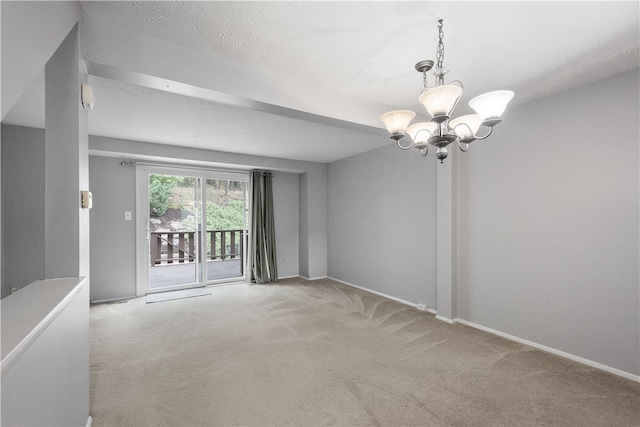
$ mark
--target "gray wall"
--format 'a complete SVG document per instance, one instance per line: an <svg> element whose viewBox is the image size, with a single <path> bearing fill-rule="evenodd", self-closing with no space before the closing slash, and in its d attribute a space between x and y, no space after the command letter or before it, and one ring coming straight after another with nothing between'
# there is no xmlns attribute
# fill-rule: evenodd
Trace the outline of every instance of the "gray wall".
<svg viewBox="0 0 640 427"><path fill-rule="evenodd" d="M299 177L299 201L300 205L299 216L299 246L300 250L299 261L299 274L303 277L309 278L309 271L308 267L309 263L309 257L308 226L309 222L308 217L309 213L308 208L309 201L308 184L309 179L307 173L302 173Z"/></svg>
<svg viewBox="0 0 640 427"><path fill-rule="evenodd" d="M35 129L2 124L2 207L3 233L2 237L3 257L2 297L9 295L11 286L21 288L37 280L44 279L45 204L45 133L43 129Z"/></svg>
<svg viewBox="0 0 640 427"><path fill-rule="evenodd" d="M328 222L327 211L328 195L327 180L328 168L326 164L322 165L300 175L299 180L299 234L300 238L299 275L310 280L327 277L327 250Z"/></svg>
<svg viewBox="0 0 640 427"><path fill-rule="evenodd" d="M2 203L2 193L3 195L2 186L2 127L0 124L0 298L3 298L2 292L4 285L4 253L2 250L4 239L4 215L2 214L2 210L4 206Z"/></svg>
<svg viewBox="0 0 640 427"><path fill-rule="evenodd" d="M298 276L299 250L299 225L298 174L279 172L275 172L273 181L274 205L274 216L276 239L276 245L278 276L281 278L285 277Z"/></svg>
<svg viewBox="0 0 640 427"><path fill-rule="evenodd" d="M45 278L89 276L89 210L80 207L80 190L88 190L88 113L80 105L80 84L86 82L87 76L81 72L78 24L70 32L58 49L47 63L45 69L45 241Z"/></svg>
<svg viewBox="0 0 640 427"><path fill-rule="evenodd" d="M327 277L327 164L239 154L134 141L92 136L90 140L91 154L130 159L193 163L195 161L200 163L204 162L213 167L247 170L255 168L289 173L300 174L299 187L301 192L308 192L313 200L303 203L305 195L299 195L299 256L298 261L300 274L306 277ZM308 272L309 276L304 275L303 271Z"/></svg>
<svg viewBox="0 0 640 427"><path fill-rule="evenodd" d="M306 220L307 251L308 276L303 276L312 279L327 277L328 257L328 214L327 210L328 202L328 166L322 163L321 167L315 168L306 172L305 177L306 189L306 203L301 206L301 211L307 210L304 216Z"/></svg>
<svg viewBox="0 0 640 427"><path fill-rule="evenodd" d="M458 180L458 308L460 318L607 365L636 375L640 374L639 258L639 74L638 69L533 102L510 108L490 139L480 142L465 155L459 157Z"/></svg>
<svg viewBox="0 0 640 427"><path fill-rule="evenodd" d="M0 3L1 11L1 37L2 65L1 76L2 94L1 107L3 119L44 67L46 63L82 15L81 4L76 1L61 2L41 1L37 2L4 1Z"/></svg>
<svg viewBox="0 0 640 427"><path fill-rule="evenodd" d="M124 221L124 210L132 211L135 219L135 168L120 166L123 156L111 157L113 153L100 152L109 156L90 155L90 181L94 203L91 215L91 299L96 300L129 297L136 295L135 221ZM299 228L298 174L280 171L274 173L274 203L278 265L279 277L298 276ZM132 149L143 147L150 152L166 155L172 148L156 144L150 144L95 137L91 137L91 142L95 145L106 141L111 147L123 142ZM216 158L216 153L211 151L176 148L183 157L192 154L204 161L203 155L211 155ZM257 167L264 168L267 159L260 160L234 154L236 165L244 159L248 163L254 163ZM298 162L278 162L278 166L300 167ZM172 159L180 160L176 154Z"/></svg>
<svg viewBox="0 0 640 427"><path fill-rule="evenodd" d="M136 295L135 255L136 241L135 221L124 221L124 211L131 211L135 219L135 168L120 166L120 159L105 157L90 156L90 185L93 197L93 207L90 214L91 232L91 298L97 300L124 297L131 297Z"/></svg>
<svg viewBox="0 0 640 427"><path fill-rule="evenodd" d="M328 247L328 276L414 303L423 303L435 309L436 303L436 204L436 160L432 152L428 158L423 158L417 150L402 151L390 140L389 146L331 163L329 167L329 188L328 211L329 232Z"/></svg>

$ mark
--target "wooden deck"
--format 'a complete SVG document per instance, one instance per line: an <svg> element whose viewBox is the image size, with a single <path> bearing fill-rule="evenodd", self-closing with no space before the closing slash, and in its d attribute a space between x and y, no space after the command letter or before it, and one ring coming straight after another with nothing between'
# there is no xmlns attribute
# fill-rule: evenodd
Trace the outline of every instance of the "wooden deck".
<svg viewBox="0 0 640 427"><path fill-rule="evenodd" d="M177 285L192 283L195 281L195 265L192 263L175 263L177 264L160 265L154 266L149 268L149 273L150 287L154 289ZM208 281L236 278L242 278L241 269L241 263L240 259L233 259L221 261L207 261L208 273Z"/></svg>

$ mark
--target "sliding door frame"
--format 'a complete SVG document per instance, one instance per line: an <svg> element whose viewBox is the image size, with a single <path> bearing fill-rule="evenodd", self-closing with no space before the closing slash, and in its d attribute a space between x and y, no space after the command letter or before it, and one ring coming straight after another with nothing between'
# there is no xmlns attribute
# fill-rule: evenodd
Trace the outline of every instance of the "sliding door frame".
<svg viewBox="0 0 640 427"><path fill-rule="evenodd" d="M136 296L143 296L149 293L183 289L209 285L207 277L206 236L208 231L206 221L206 180L218 180L239 181L245 183L245 195L247 194L250 178L248 171L229 171L192 167L185 165L169 165L138 162L134 163L136 178ZM182 286L174 286L151 291L149 283L149 244L147 240L149 213L148 174L181 175L200 178L201 185L200 190L202 213L202 238L198 240L198 256L202 261L201 267L202 281L197 284L189 284ZM241 253L245 254L241 262L246 262L246 241L242 238L243 249ZM243 230L247 229L247 216L243 214ZM245 212L248 208L246 198L243 203ZM210 284L220 283L218 280Z"/></svg>

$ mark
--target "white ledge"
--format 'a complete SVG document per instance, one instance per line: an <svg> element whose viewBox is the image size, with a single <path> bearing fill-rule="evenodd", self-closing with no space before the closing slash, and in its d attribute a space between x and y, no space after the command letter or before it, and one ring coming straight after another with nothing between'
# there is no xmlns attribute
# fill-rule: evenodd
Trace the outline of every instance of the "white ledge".
<svg viewBox="0 0 640 427"><path fill-rule="evenodd" d="M4 375L17 359L64 309L80 291L86 282L86 277L72 277L67 278L44 280L34 282L0 301L2 346L1 353L1 375Z"/></svg>

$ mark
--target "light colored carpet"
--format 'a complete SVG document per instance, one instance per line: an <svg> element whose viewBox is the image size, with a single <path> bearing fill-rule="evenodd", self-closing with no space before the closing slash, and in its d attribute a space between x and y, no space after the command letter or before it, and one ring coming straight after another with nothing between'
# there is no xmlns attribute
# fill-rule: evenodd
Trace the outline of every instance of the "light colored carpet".
<svg viewBox="0 0 640 427"><path fill-rule="evenodd" d="M202 296L211 295L212 293L209 288L197 288L193 289L190 289L175 291L155 293L146 295L146 304L182 299Z"/></svg>
<svg viewBox="0 0 640 427"><path fill-rule="evenodd" d="M91 307L91 412L94 426L179 425L183 426L244 425L278 426L329 425L351 426L368 425L408 425L607 426L640 424L640 384L462 325L450 325L437 320L431 314L328 280L308 282L298 278L267 285L238 285L210 288L215 298L193 298L146 306L142 297L125 304L104 304Z"/></svg>

